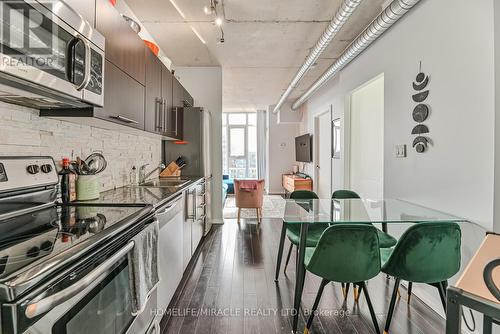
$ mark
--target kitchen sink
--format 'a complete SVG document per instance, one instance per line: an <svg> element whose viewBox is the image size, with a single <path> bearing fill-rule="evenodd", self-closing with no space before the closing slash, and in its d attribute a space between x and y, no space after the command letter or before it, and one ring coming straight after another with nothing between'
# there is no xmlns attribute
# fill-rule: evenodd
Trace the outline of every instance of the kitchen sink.
<svg viewBox="0 0 500 334"><path fill-rule="evenodd" d="M190 182L189 180L181 179L162 179L158 180L148 181L139 185L139 186L144 187L165 188L176 187L178 188L183 186Z"/></svg>

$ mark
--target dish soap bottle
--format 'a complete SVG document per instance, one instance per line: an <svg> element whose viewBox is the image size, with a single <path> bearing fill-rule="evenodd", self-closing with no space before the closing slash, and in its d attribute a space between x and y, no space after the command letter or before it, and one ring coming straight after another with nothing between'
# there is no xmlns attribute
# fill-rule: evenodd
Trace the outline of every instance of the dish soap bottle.
<svg viewBox="0 0 500 334"><path fill-rule="evenodd" d="M130 173L130 184L133 185L138 185L139 182L139 178L137 170L135 166L134 167L133 165L132 170Z"/></svg>
<svg viewBox="0 0 500 334"><path fill-rule="evenodd" d="M60 178L61 198L63 203L71 202L76 200L76 176L69 168L70 163L70 159L66 158L63 158L62 163L63 169L59 172Z"/></svg>

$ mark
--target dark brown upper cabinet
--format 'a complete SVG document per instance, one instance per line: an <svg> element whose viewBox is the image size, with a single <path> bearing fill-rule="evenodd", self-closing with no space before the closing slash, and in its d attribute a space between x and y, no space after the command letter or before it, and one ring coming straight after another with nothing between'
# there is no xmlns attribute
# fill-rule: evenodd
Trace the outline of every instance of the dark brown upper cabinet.
<svg viewBox="0 0 500 334"><path fill-rule="evenodd" d="M174 77L169 70L165 67L163 67L162 72L162 96L164 96L166 105L165 106L165 113L164 134L169 137L177 139L182 139L182 111L176 110L173 101L173 81Z"/></svg>
<svg viewBox="0 0 500 334"><path fill-rule="evenodd" d="M161 117L163 112L162 81L162 71L163 65L159 59L146 47L145 50L145 57L146 61L145 74L146 85L145 90L145 130L149 132L155 132L153 133L163 134L163 130Z"/></svg>
<svg viewBox="0 0 500 334"><path fill-rule="evenodd" d="M173 99L173 76L170 72L156 56L148 49L146 49L146 90L145 113L145 130L151 132L157 133L171 138L182 139L183 127L182 108L174 108Z"/></svg>
<svg viewBox="0 0 500 334"><path fill-rule="evenodd" d="M184 88L175 76L173 78L173 102L172 102L174 107L183 107L184 105L183 101L184 97Z"/></svg>
<svg viewBox="0 0 500 334"><path fill-rule="evenodd" d="M183 100L184 106L190 107L194 107L194 100L193 98L187 90L183 86Z"/></svg>
<svg viewBox="0 0 500 334"><path fill-rule="evenodd" d="M140 37L132 30L128 24L108 0L96 0L96 20L95 24L96 28L106 38L106 51L105 49L106 59L143 85L145 84L145 60L144 43Z"/></svg>
<svg viewBox="0 0 500 334"><path fill-rule="evenodd" d="M95 25L95 8L96 3L94 2L97 0L65 0L65 3L68 5L84 18L86 20L94 27Z"/></svg>
<svg viewBox="0 0 500 334"><path fill-rule="evenodd" d="M106 73L104 86L105 90L104 108L94 108L94 116L98 118L139 129L144 130L145 87L120 69L110 62L106 60L105 67L105 73Z"/></svg>
<svg viewBox="0 0 500 334"><path fill-rule="evenodd" d="M173 104L175 108L176 106L183 107L193 107L194 105L194 100L188 91L182 85L178 80L178 79L174 77L173 82Z"/></svg>

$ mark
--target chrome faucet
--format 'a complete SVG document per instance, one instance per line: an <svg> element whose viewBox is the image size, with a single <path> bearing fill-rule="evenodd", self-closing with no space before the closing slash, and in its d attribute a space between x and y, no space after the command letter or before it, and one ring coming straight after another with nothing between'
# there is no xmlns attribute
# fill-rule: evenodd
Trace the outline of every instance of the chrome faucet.
<svg viewBox="0 0 500 334"><path fill-rule="evenodd" d="M151 175L157 171L158 171L160 174L162 170L166 168L165 164L161 163L159 165L148 173L146 175L146 167L150 164L145 164L141 166L140 165L139 174L139 184L143 184Z"/></svg>

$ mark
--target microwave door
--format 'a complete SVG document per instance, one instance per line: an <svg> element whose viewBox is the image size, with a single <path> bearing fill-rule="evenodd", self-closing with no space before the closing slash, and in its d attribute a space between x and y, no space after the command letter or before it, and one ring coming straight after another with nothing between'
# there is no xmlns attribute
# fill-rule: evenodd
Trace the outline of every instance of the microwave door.
<svg viewBox="0 0 500 334"><path fill-rule="evenodd" d="M0 76L8 78L12 76L80 99L83 95L69 79L68 66L73 60L70 55L72 51L80 53L80 49L85 47L74 42L78 35L73 29L55 15L36 2L20 1L6 1L1 3L3 12L12 14L3 17L0 21L0 30L4 32L0 45L2 61L0 65ZM24 32L26 24L36 27L35 32L28 34ZM69 50L71 46L75 46L78 50ZM35 16L38 20L33 22Z"/></svg>

